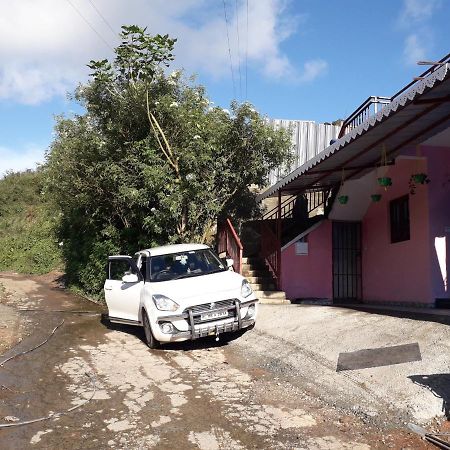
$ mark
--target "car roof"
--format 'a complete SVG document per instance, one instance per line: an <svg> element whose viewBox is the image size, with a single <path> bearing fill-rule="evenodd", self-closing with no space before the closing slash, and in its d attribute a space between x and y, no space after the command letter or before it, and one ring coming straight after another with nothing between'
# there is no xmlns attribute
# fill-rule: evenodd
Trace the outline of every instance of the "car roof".
<svg viewBox="0 0 450 450"><path fill-rule="evenodd" d="M172 245L160 246L142 250L136 253L139 254L144 254L147 256L155 256L164 255L183 252L205 249L210 248L204 244L174 244Z"/></svg>

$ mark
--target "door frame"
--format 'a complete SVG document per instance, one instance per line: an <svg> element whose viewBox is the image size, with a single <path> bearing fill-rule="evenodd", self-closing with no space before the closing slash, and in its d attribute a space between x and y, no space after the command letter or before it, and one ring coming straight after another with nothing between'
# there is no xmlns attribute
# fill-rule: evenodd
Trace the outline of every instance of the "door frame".
<svg viewBox="0 0 450 450"><path fill-rule="evenodd" d="M104 286L105 296L105 302L107 303L109 319L111 322L120 323L131 325L140 325L139 318L140 293L139 294L137 300L137 320L123 317L110 316L109 311L109 306L106 299L107 295L108 295L106 291L110 291L117 290L118 285L121 281L122 285L125 282L118 280L114 280L110 278L110 263L113 261L125 261L129 262L130 266L134 271L138 277L138 282L134 283L129 283L130 285L128 289L132 289L136 286L140 286L140 290L142 290L144 279L134 259L131 256L120 255L116 256L109 256L107 265L106 270L106 278ZM108 287L111 283L112 287L108 288ZM124 293L122 293L122 297L125 297ZM113 299L110 300L114 301Z"/></svg>
<svg viewBox="0 0 450 450"><path fill-rule="evenodd" d="M353 221L333 220L332 223L332 297L333 304L352 303L362 303L363 295L363 283L362 250L362 221ZM356 253L355 257L356 257L356 297L350 297L344 298L336 297L335 280L335 259L337 247L335 241L335 224L348 224L357 225L359 228L359 240L357 240L356 248L354 249ZM352 274L347 274L347 276L352 276Z"/></svg>

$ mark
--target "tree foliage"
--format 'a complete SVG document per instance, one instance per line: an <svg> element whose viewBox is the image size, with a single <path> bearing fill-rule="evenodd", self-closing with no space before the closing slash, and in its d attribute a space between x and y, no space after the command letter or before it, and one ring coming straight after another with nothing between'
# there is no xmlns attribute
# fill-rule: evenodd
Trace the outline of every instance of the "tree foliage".
<svg viewBox="0 0 450 450"><path fill-rule="evenodd" d="M69 281L79 284L92 294L100 289L106 254L131 252L143 247L168 243L207 240L219 216L228 214L239 219L257 214L256 200L248 188L252 185L262 186L266 184L269 170L283 163L289 157L290 137L285 131L275 130L247 103L240 105L233 103L230 112L211 105L203 87L195 84L194 78L186 79L181 72L165 73L166 68L174 57L173 50L176 40L166 35L152 36L137 26L123 27L121 44L117 47L114 60L91 61L89 66L92 71L89 82L76 90L75 97L85 108L86 113L69 118L57 117L56 137L47 156L48 188L60 206L63 213L61 229Z"/></svg>

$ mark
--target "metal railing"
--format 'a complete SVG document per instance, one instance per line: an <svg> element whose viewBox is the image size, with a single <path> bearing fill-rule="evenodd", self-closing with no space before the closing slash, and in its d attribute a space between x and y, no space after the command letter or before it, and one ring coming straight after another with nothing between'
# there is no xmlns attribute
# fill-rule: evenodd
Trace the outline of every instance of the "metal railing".
<svg viewBox="0 0 450 450"><path fill-rule="evenodd" d="M281 243L276 235L266 221L261 221L261 245L260 256L267 265L273 276L277 289L281 289Z"/></svg>
<svg viewBox="0 0 450 450"><path fill-rule="evenodd" d="M338 136L340 138L365 121L371 116L377 113L384 105L388 104L416 84L438 69L443 65L450 62L450 53L449 53L433 65L407 85L391 97L387 97L371 96L350 115L344 122Z"/></svg>
<svg viewBox="0 0 450 450"><path fill-rule="evenodd" d="M313 211L322 206L325 206L326 201L329 195L329 190L310 190L305 193L306 197L307 205L306 211L309 216ZM294 209L298 200L297 195L293 195L286 198L281 204L281 219L288 218L292 218L294 215ZM272 220L278 218L278 205L263 215L263 220Z"/></svg>
<svg viewBox="0 0 450 450"><path fill-rule="evenodd" d="M228 257L232 258L234 262L234 270L242 275L242 267L243 247L241 242L230 220L227 218L225 222L219 225L218 232L218 253L226 253Z"/></svg>
<svg viewBox="0 0 450 450"><path fill-rule="evenodd" d="M377 114L380 109L385 105L391 103L391 98L387 97L371 96L356 109L344 122L339 133L339 138L340 138L367 120L371 116Z"/></svg>

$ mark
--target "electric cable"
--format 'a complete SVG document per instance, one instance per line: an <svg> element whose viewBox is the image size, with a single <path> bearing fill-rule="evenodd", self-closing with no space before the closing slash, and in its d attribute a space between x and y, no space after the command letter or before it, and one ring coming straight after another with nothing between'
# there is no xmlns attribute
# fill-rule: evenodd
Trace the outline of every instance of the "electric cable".
<svg viewBox="0 0 450 450"><path fill-rule="evenodd" d="M238 56L238 62L239 82L239 96L241 100L242 98L242 86L241 65L240 44L239 22L238 4L238 0L235 0L236 16L236 26L237 36Z"/></svg>
<svg viewBox="0 0 450 450"><path fill-rule="evenodd" d="M246 0L246 42L245 63L245 99L247 102L248 96L248 38L249 32L248 34L249 28L248 24L249 26L248 13L249 9L248 0Z"/></svg>
<svg viewBox="0 0 450 450"><path fill-rule="evenodd" d="M72 2L71 0L66 0L82 19L91 29L102 41L105 45L113 51L114 51L114 49L104 38L91 24L84 16L79 10Z"/></svg>
<svg viewBox="0 0 450 450"><path fill-rule="evenodd" d="M110 30L115 37L116 38L117 38L117 34L115 30L113 28L100 11L96 6L92 0L88 0L88 1L97 13L102 20Z"/></svg>
<svg viewBox="0 0 450 450"><path fill-rule="evenodd" d="M228 27L228 21L226 9L226 0L223 0L224 15L225 19L226 29L228 48L228 50L230 62L230 67L232 80L233 90L233 95L235 99L236 97L236 90L234 74L232 59L230 44L229 34Z"/></svg>

